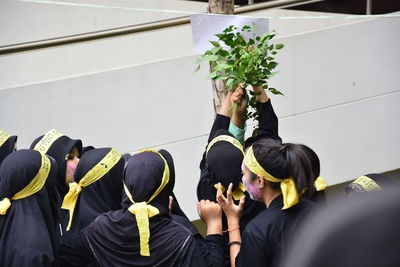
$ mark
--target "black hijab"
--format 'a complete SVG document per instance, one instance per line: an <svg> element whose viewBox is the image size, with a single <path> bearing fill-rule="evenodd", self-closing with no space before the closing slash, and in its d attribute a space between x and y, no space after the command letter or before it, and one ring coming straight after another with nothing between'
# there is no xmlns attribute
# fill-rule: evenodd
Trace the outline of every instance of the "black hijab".
<svg viewBox="0 0 400 267"><path fill-rule="evenodd" d="M95 221L86 228L86 236L90 246L98 262L102 266L174 266L187 241L191 236L190 232L181 225L174 222L168 214L168 204L169 194L164 187L155 198L151 200L148 204L157 209L159 214L149 218L149 227L150 238L148 243L150 252L150 256L141 256L140 236L137 223L136 216L127 209L133 206L126 196L122 203L122 209L104 214L97 217ZM130 159L127 164L124 171L124 182L128 191L135 203L148 202L151 196L153 196L157 189L161 187L164 170L168 167L163 158L156 152L147 150L134 155Z"/></svg>
<svg viewBox="0 0 400 267"><path fill-rule="evenodd" d="M81 154L82 148L82 140L76 140L72 139L67 136L63 135L54 141L51 145L46 154L54 158L57 163L58 168L57 183L57 188L60 194L61 198L64 198L65 194L68 192L69 188L66 182L66 166L68 154L72 151L73 147L76 147ZM35 145L45 136L43 135L34 140L29 149L34 149Z"/></svg>
<svg viewBox="0 0 400 267"><path fill-rule="evenodd" d="M171 216L173 220L181 224L194 234L198 234L198 232L196 228L190 221L186 215L180 207L180 206L176 197L173 191L175 183L175 171L173 158L172 155L166 150L162 149L158 151L162 156L163 156L167 163L169 168L170 174L169 181L164 190L171 193L169 195L173 197L173 199L171 211Z"/></svg>
<svg viewBox="0 0 400 267"><path fill-rule="evenodd" d="M53 210L50 203L54 201L52 198L55 194L55 190L54 184L56 167L50 159L50 170L44 186L37 192L27 197L15 200L11 199L15 194L25 188L34 178L38 173L42 165L42 156L39 152L31 150L19 150L5 158L0 168L0 200L10 199L11 205L4 215L0 215L0 249L1 253L0 262L0 266L55 266L57 261L57 253L56 222L54 221L57 211Z"/></svg>
<svg viewBox="0 0 400 267"><path fill-rule="evenodd" d="M1 164L1 163L8 155L14 151L15 144L17 141L17 136L10 136L8 137L6 136L7 134L1 131L0 132L0 143L3 142L1 146L0 147L0 166ZM6 139L5 141L3 140Z"/></svg>
<svg viewBox="0 0 400 267"><path fill-rule="evenodd" d="M177 199L173 191L175 184L175 173L174 162L172 156L167 150L162 149L158 151L162 156L163 156L167 163L170 171L169 181L164 190L170 192L170 196L174 197L173 198L173 203L171 213L174 214L187 218L187 217L180 207Z"/></svg>
<svg viewBox="0 0 400 267"><path fill-rule="evenodd" d="M64 233L63 239L71 234L77 233L82 229L87 226L99 215L106 212L120 209L121 205L123 184L122 180L124 165L124 159L121 157L117 163L106 173L98 180L83 188L79 195L76 205L70 230ZM87 151L81 158L77 166L74 176L75 182L77 183L95 166L111 151L111 148L100 148ZM68 222L70 216L66 216L66 221L63 225L64 230Z"/></svg>
<svg viewBox="0 0 400 267"><path fill-rule="evenodd" d="M229 184L233 182L233 188L235 189L241 181L242 175L241 166L243 159L243 152L235 146L229 142L225 141L220 141L215 143L210 147L206 156L206 159L208 171L211 177L216 183L220 183L226 188L228 188ZM223 135L227 135L233 137L227 130L221 129L216 132L214 139L218 137Z"/></svg>

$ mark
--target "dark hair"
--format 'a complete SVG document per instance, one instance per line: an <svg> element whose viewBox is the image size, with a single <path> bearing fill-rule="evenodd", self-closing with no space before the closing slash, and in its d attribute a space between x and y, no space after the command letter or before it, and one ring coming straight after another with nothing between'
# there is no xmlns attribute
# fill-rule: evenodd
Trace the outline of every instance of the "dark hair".
<svg viewBox="0 0 400 267"><path fill-rule="evenodd" d="M306 188L309 196L310 196L315 192L314 183L315 177L310 159L307 154L307 153L302 145L289 143L282 143L278 140L270 139L263 139L253 144L253 149L256 159L265 170L273 176L280 179L291 177L293 177L298 191L301 194ZM270 183L272 188L275 189L279 188L279 183Z"/></svg>

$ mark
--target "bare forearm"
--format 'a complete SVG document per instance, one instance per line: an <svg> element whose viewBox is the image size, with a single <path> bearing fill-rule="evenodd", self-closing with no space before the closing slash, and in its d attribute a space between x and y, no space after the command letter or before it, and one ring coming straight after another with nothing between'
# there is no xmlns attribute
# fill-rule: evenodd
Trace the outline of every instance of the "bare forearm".
<svg viewBox="0 0 400 267"><path fill-rule="evenodd" d="M244 127L244 113L242 112L236 112L234 111L232 115L231 122L236 126L239 128L243 129Z"/></svg>
<svg viewBox="0 0 400 267"><path fill-rule="evenodd" d="M240 250L241 235L240 232L239 220L237 219L230 219L232 220L228 220L229 240L230 244L230 255L231 267L235 267L235 263L236 257ZM230 243L232 242L240 242L238 243Z"/></svg>
<svg viewBox="0 0 400 267"><path fill-rule="evenodd" d="M223 115L227 117L231 117L230 114L231 103L231 99L232 91L229 91L226 96L224 100L221 108L218 114Z"/></svg>
<svg viewBox="0 0 400 267"><path fill-rule="evenodd" d="M221 218L220 218L213 220L207 223L207 235L218 234L222 235L222 222Z"/></svg>

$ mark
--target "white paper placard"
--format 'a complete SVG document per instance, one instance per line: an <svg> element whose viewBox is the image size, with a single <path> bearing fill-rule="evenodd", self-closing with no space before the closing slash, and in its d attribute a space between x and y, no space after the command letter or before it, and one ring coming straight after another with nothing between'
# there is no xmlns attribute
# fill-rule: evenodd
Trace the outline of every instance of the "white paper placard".
<svg viewBox="0 0 400 267"><path fill-rule="evenodd" d="M252 26L254 22L256 29L255 33L257 36L261 36L268 31L268 19L260 18L256 18L233 15L220 15L200 14L190 15L191 18L192 34L194 49L195 54L202 54L213 47L210 41L217 41L218 39L214 34L222 33L224 29L232 25L236 26L240 30L244 25ZM242 34L245 37L252 37L252 33L248 33L246 32Z"/></svg>

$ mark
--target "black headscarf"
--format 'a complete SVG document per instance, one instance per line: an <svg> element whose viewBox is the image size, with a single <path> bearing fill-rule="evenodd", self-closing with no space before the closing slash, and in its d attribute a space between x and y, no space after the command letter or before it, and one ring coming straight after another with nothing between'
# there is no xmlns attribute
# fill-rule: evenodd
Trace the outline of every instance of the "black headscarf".
<svg viewBox="0 0 400 267"><path fill-rule="evenodd" d="M1 164L1 163L8 155L14 151L15 144L17 141L17 136L9 136L6 141L0 146L0 166ZM0 132L1 134L1 130Z"/></svg>
<svg viewBox="0 0 400 267"><path fill-rule="evenodd" d="M171 216L173 220L183 225L184 226L194 234L198 234L198 232L195 226L191 223L186 215L180 207L180 206L176 197L173 191L175 183L175 171L173 158L172 155L166 150L162 149L158 151L158 152L163 156L167 163L169 168L170 174L169 181L164 190L171 193L169 195L173 197L173 199L171 211Z"/></svg>
<svg viewBox="0 0 400 267"><path fill-rule="evenodd" d="M235 189L241 181L242 175L241 166L243 159L243 152L232 144L226 141L219 141L212 145L207 154L206 159L208 171L212 179L214 179L216 183L220 183L226 188L228 188L229 184L233 182L233 188ZM232 136L227 130L221 129L216 132L215 138L219 136L224 135Z"/></svg>
<svg viewBox="0 0 400 267"><path fill-rule="evenodd" d="M123 184L122 180L124 165L124 161L122 156L119 161L106 173L98 180L83 188L79 195L76 205L70 230L64 233L63 239L71 234L77 233L82 229L88 225L99 215L106 212L120 209L121 205ZM100 148L87 151L81 158L77 166L74 177L76 184L111 151L111 148ZM63 225L64 230L68 222L70 216L66 216L66 221Z"/></svg>
<svg viewBox="0 0 400 267"><path fill-rule="evenodd" d="M1 253L0 262L0 266L55 266L57 259L57 252L56 225L54 218L57 212L52 209L50 204L53 200L54 193L55 169L54 161L50 160L50 170L44 186L37 192L27 197L15 200L11 199L14 195L28 185L38 173L42 164L42 156L39 152L31 150L20 150L9 155L3 162L0 168L0 201L8 197L11 201L11 205L7 210L5 215L0 215L0 249Z"/></svg>
<svg viewBox="0 0 400 267"><path fill-rule="evenodd" d="M128 210L133 204L125 197L122 204L122 209L104 214L97 217L95 221L86 228L86 237L93 252L99 264L103 266L174 266L186 242L191 236L190 232L183 227L172 220L168 213L168 206L169 192L161 190L159 194L151 201L148 204L158 209L159 214L149 218L149 229L150 237L149 242L150 256L142 256L140 252L141 247L140 242L140 236L135 215ZM150 198L161 185L164 170L167 166L162 157L154 151L145 151L140 153L133 155L126 165L124 172L124 182L135 203L147 202Z"/></svg>
<svg viewBox="0 0 400 267"><path fill-rule="evenodd" d="M72 139L67 136L63 135L56 140L54 142L45 154L49 155L54 158L57 163L58 168L57 183L57 188L60 194L61 198L63 198L69 189L68 185L66 183L66 170L67 156L72 150L75 146L81 154L82 148L82 140L76 140ZM38 142L45 136L43 135L34 140L29 149L33 149Z"/></svg>
<svg viewBox="0 0 400 267"><path fill-rule="evenodd" d="M180 207L177 199L173 191L175 184L175 173L174 162L172 156L167 150L162 149L158 151L158 152L163 156L167 163L170 171L169 181L164 190L170 192L170 196L172 196L174 200L173 199L173 203L171 213L174 214L181 216L187 217Z"/></svg>

